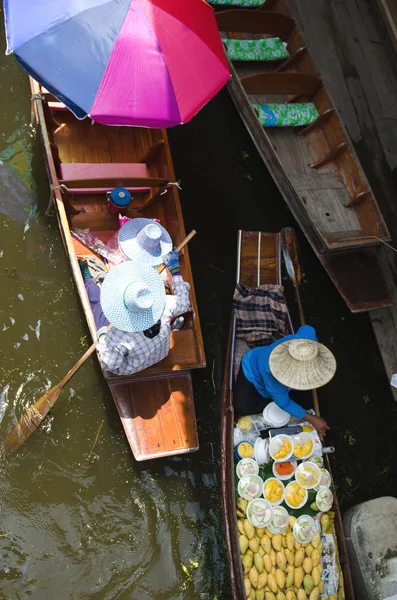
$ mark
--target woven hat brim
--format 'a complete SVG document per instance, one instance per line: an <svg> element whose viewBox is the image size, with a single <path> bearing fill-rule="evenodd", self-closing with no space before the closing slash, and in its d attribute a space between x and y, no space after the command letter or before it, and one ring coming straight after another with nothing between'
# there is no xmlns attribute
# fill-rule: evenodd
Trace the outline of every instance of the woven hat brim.
<svg viewBox="0 0 397 600"><path fill-rule="evenodd" d="M318 349L318 354L314 359L307 361L300 361L293 358L288 351L290 345L293 340L287 340L274 348L271 353L269 359L269 367L272 374L279 382L289 388L297 390L307 390L316 389L325 385L332 379L336 371L336 360L331 351L322 344L316 342Z"/></svg>
<svg viewBox="0 0 397 600"><path fill-rule="evenodd" d="M102 309L106 317L113 326L125 332L141 332L153 326L161 317L164 310L166 298L164 283L161 277L153 267L133 261L127 261L112 268L106 276L101 288L100 301ZM133 315L129 312L124 303L124 294L126 286L135 281L140 281L146 283L152 291L154 300L151 308L145 311Z"/></svg>
<svg viewBox="0 0 397 600"><path fill-rule="evenodd" d="M130 220L123 225L119 232L118 238L119 248L124 255L130 260L142 262L152 266L159 265L162 261L162 257L170 252L173 248L172 240L166 229L160 223L155 223L160 227L162 234L160 239L158 248L155 250L145 249L141 247L137 241L136 236L146 225L154 223L152 219L142 218L136 218Z"/></svg>

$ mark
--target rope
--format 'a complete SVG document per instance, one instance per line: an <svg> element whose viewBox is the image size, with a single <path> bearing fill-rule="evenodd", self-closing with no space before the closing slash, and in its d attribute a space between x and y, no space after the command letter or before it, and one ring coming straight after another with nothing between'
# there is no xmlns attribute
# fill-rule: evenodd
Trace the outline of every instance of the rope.
<svg viewBox="0 0 397 600"><path fill-rule="evenodd" d="M47 208L44 215L48 216L50 215L53 203L55 199L55 192L56 190L60 190L62 192L68 191L68 189L66 185L62 184L55 186L52 184L50 184L50 195L49 202Z"/></svg>
<svg viewBox="0 0 397 600"><path fill-rule="evenodd" d="M182 189L180 185L180 180L179 180L175 182L170 182L164 187L167 188L163 190L160 194L161 195L163 195L167 193L170 186L175 186L180 190Z"/></svg>

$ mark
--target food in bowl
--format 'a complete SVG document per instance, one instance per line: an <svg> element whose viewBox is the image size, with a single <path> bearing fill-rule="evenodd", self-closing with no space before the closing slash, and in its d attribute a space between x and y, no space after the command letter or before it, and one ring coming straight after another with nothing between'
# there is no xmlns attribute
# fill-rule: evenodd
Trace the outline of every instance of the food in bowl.
<svg viewBox="0 0 397 600"><path fill-rule="evenodd" d="M247 518L253 527L259 528L263 528L267 526L270 522L272 518L273 514L273 510L271 506L265 499L261 498L257 498L250 501L248 505L246 510Z"/></svg>
<svg viewBox="0 0 397 600"><path fill-rule="evenodd" d="M239 443L237 447L237 453L240 458L251 458L253 454L253 447L251 443L245 441L240 443Z"/></svg>
<svg viewBox="0 0 397 600"><path fill-rule="evenodd" d="M281 481L280 481L275 478L270 478L265 481L264 486L263 494L266 499L272 504L278 504L283 501L284 493L284 486Z"/></svg>
<svg viewBox="0 0 397 600"><path fill-rule="evenodd" d="M293 450L293 443L292 438L286 435L278 435L270 440L269 445L269 452L271 457L275 460L281 461L288 460L292 456Z"/></svg>
<svg viewBox="0 0 397 600"><path fill-rule="evenodd" d="M322 457L320 456L315 456L310 458L310 462L312 462L314 463L321 468L322 467L323 467L324 462Z"/></svg>
<svg viewBox="0 0 397 600"><path fill-rule="evenodd" d="M258 475L259 471L259 467L258 463L254 460L250 458L244 458L237 463L236 468L236 473L239 479L245 476L250 475Z"/></svg>
<svg viewBox="0 0 397 600"><path fill-rule="evenodd" d="M285 489L285 500L287 504L290 508L300 508L306 503L308 498L308 494L307 490L300 486L300 485L297 481L293 481L289 483Z"/></svg>
<svg viewBox="0 0 397 600"><path fill-rule="evenodd" d="M314 520L310 516L306 515L301 515L295 522L293 529L293 533L295 538L299 543L304 544L310 543L313 539L317 532L317 528Z"/></svg>
<svg viewBox="0 0 397 600"><path fill-rule="evenodd" d="M268 528L271 533L276 535L285 533L288 527L289 523L289 515L287 511L284 507L280 506L275 506L273 509L273 515L271 520L269 524L268 523Z"/></svg>
<svg viewBox="0 0 397 600"><path fill-rule="evenodd" d="M316 499L316 504L320 512L328 512L332 508L333 502L333 495L332 491L328 488L322 488L317 492Z"/></svg>
<svg viewBox="0 0 397 600"><path fill-rule="evenodd" d="M288 461L284 462L273 462L273 473L278 479L284 480L292 478L294 474L295 470L297 466L297 461Z"/></svg>
<svg viewBox="0 0 397 600"><path fill-rule="evenodd" d="M263 486L263 482L262 478L257 475L248 475L240 479L238 483L238 492L241 497L247 500L258 498L262 495Z"/></svg>
<svg viewBox="0 0 397 600"><path fill-rule="evenodd" d="M295 472L295 479L303 488L308 489L312 489L318 486L321 478L320 468L314 463L308 461L300 464L297 468Z"/></svg>
<svg viewBox="0 0 397 600"><path fill-rule="evenodd" d="M324 468L320 468L320 476L321 474L320 481L318 486L319 490L321 488L329 488L331 485L331 476L328 470Z"/></svg>
<svg viewBox="0 0 397 600"><path fill-rule="evenodd" d="M304 459L309 457L313 453L314 447L314 440L312 434L308 432L302 432L294 437L294 455L299 459Z"/></svg>

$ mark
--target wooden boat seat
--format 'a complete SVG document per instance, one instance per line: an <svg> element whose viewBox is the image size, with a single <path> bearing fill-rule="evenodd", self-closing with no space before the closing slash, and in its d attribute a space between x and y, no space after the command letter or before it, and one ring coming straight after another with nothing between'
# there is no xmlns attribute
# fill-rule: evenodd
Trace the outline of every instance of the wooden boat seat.
<svg viewBox="0 0 397 600"><path fill-rule="evenodd" d="M218 29L223 32L243 33L252 34L263 34L280 37L281 39L286 40L290 34L295 25L295 20L282 14L263 11L252 11L248 9L231 9L217 13L216 18Z"/></svg>
<svg viewBox="0 0 397 600"><path fill-rule="evenodd" d="M310 98L322 87L322 82L320 78L314 75L292 72L263 72L245 76L241 78L241 82L246 93L252 95L293 95L294 102L297 97L305 97Z"/></svg>

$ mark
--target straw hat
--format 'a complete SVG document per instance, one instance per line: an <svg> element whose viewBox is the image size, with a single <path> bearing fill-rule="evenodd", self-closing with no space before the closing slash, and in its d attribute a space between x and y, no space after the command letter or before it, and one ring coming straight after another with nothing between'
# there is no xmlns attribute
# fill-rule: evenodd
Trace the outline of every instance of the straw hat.
<svg viewBox="0 0 397 600"><path fill-rule="evenodd" d="M173 249L173 245L172 240L166 229L153 219L141 218L134 218L126 222L121 228L118 235L119 248L128 259L145 263L152 266L159 265L162 261L162 257Z"/></svg>
<svg viewBox="0 0 397 600"><path fill-rule="evenodd" d="M166 297L164 283L157 271L150 266L137 262L127 261L113 267L106 276L101 288L100 301L102 309L106 317L113 326L125 332L141 332L153 326L160 318L164 310Z"/></svg>
<svg viewBox="0 0 397 600"><path fill-rule="evenodd" d="M336 361L331 351L321 344L315 341L307 339L295 339L297 338L280 343L271 351L269 359L269 365L272 375L282 384L292 389L299 390L309 390L321 387L330 381L334 375L336 370Z"/></svg>

